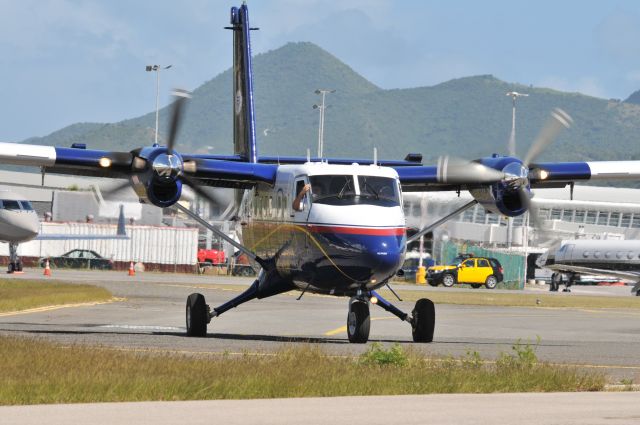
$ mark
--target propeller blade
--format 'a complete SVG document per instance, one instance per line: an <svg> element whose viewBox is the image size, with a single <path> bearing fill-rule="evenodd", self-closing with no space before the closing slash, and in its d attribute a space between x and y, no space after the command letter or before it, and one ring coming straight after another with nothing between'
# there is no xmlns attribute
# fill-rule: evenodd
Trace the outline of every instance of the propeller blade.
<svg viewBox="0 0 640 425"><path fill-rule="evenodd" d="M551 144L562 130L570 127L574 121L566 112L559 108L555 108L552 112L550 117L532 144L523 161L523 165L527 166L544 151L549 144Z"/></svg>
<svg viewBox="0 0 640 425"><path fill-rule="evenodd" d="M178 130L181 123L184 109L184 105L187 99L191 97L188 91L180 89L175 89L173 93L175 99L172 110L172 117L170 123L169 134L167 142L167 150L169 154L173 153Z"/></svg>
<svg viewBox="0 0 640 425"><path fill-rule="evenodd" d="M448 156L439 157L437 167L437 176L438 182L456 184L491 184L502 180L506 177L504 173L482 164L481 163Z"/></svg>
<svg viewBox="0 0 640 425"><path fill-rule="evenodd" d="M127 179L126 181L113 187L109 188L105 190L101 190L103 197L108 198L109 198L116 194L116 193L121 191L132 186L128 180Z"/></svg>
<svg viewBox="0 0 640 425"><path fill-rule="evenodd" d="M219 199L216 199L216 196L205 191L200 186L194 179L184 174L181 177L184 182L197 194L202 197L206 199L210 202L216 205L220 205Z"/></svg>
<svg viewBox="0 0 640 425"><path fill-rule="evenodd" d="M540 221L538 208L531 202L531 198L530 194L524 186L519 186L518 190L518 194L521 202L525 207L529 213L529 218L530 222L535 229L540 229L544 223Z"/></svg>

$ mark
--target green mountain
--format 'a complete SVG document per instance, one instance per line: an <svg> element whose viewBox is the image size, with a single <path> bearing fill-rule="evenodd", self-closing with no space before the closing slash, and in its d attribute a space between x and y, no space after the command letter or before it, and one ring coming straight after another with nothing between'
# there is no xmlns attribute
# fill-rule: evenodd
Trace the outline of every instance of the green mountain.
<svg viewBox="0 0 640 425"><path fill-rule="evenodd" d="M254 79L259 154L305 156L307 148L317 151L318 112L311 107L321 99L313 91L318 88L337 90L328 96L325 123L325 155L343 157L372 157L374 147L378 148L379 157L402 158L409 152L421 152L428 163L444 153L471 158L505 152L511 128L511 100L504 95L511 90L528 93L530 97L519 99L517 113L517 136L518 154L523 155L554 107L564 108L574 119L574 126L563 134L540 159L546 160L603 160L640 158L640 105L505 82L488 75L456 79L430 87L384 90L372 84L334 56L311 43L290 43L280 48L254 57ZM219 153L232 153L232 99L231 70L227 70L194 90L179 136L179 150ZM77 141L94 148L129 150L152 142L156 115L152 112L141 117L110 124L84 123L71 125L45 137L27 139L28 143L68 146ZM160 110L161 132L168 121L169 107Z"/></svg>

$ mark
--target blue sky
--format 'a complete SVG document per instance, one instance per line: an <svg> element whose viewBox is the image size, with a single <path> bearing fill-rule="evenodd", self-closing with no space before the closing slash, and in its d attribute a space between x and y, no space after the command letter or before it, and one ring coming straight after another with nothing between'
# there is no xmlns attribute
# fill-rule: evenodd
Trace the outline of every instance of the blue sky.
<svg viewBox="0 0 640 425"><path fill-rule="evenodd" d="M477 1L299 0L249 0L251 24L262 29L253 35L253 54L277 48L289 41L311 41L323 47L383 89L433 85L453 78L489 73L506 81L576 91L603 98L625 98L640 87L640 1L538 1L494 0ZM231 37L222 27L228 24L229 7L235 3L219 1L122 0L100 1L60 0L0 0L0 85L1 141L14 141L44 135L75 122L115 122L154 110L155 101L155 77L144 71L146 63L173 64L161 77L161 104L167 104L170 87L195 88L231 66Z"/></svg>

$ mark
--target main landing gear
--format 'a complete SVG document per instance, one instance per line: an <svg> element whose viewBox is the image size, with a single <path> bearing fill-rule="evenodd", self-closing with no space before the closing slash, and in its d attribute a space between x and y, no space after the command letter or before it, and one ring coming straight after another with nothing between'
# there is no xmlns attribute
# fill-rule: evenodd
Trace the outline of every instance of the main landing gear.
<svg viewBox="0 0 640 425"><path fill-rule="evenodd" d="M562 284L566 285L562 292L571 292L570 288L579 278L579 276L572 272L569 276L568 281L565 277L563 273L553 273L551 278L550 287L550 291L557 292Z"/></svg>
<svg viewBox="0 0 640 425"><path fill-rule="evenodd" d="M376 304L411 325L413 342L432 342L435 328L435 310L433 302L428 299L421 299L417 301L411 315L400 310L374 291L362 291L349 300L349 310L347 320L347 333L350 343L365 343L369 340L370 324L369 303ZM293 285L281 279L276 272L267 272L261 271L257 279L247 290L231 300L219 306L212 309L206 303L204 296L198 293L189 294L186 305L186 320L187 336L194 337L205 337L207 333L207 326L211 319L245 302L258 298L264 298L294 289Z"/></svg>
<svg viewBox="0 0 640 425"><path fill-rule="evenodd" d="M377 305L396 316L402 320L408 322L412 328L413 342L429 343L433 341L433 337L435 325L435 308L433 302L428 299L421 299L417 301L411 315L407 314L400 310L381 296L375 290L368 293L361 293L351 298L349 305L349 311L347 319L347 332L348 338L351 343L367 343L370 329L369 302Z"/></svg>
<svg viewBox="0 0 640 425"><path fill-rule="evenodd" d="M212 309L206 303L205 298L202 294L196 293L191 294L187 299L186 308L186 320L187 336L198 337L205 337L207 332L207 326L210 322L212 318L220 315L227 311L253 299L261 299L289 291L296 288L291 283L283 280L275 270L266 273L263 268L259 273L258 277L250 287L242 293L229 301L219 306Z"/></svg>

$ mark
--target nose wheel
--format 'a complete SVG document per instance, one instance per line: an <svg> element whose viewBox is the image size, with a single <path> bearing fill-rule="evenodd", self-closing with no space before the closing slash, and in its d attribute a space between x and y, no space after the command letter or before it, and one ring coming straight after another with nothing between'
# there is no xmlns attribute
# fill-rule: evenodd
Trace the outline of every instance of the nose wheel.
<svg viewBox="0 0 640 425"><path fill-rule="evenodd" d="M352 299L349 304L349 309L347 321L347 330L348 338L351 343L365 343L368 341L370 329L370 323L369 304L368 300L356 299Z"/></svg>

